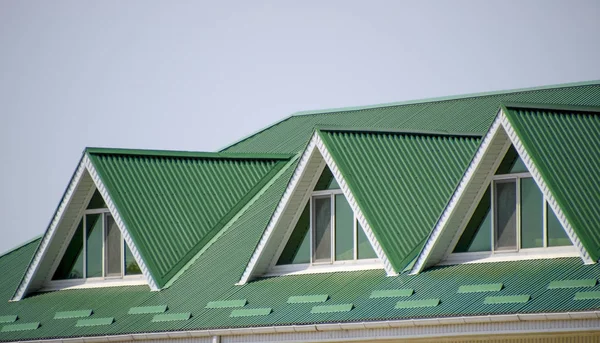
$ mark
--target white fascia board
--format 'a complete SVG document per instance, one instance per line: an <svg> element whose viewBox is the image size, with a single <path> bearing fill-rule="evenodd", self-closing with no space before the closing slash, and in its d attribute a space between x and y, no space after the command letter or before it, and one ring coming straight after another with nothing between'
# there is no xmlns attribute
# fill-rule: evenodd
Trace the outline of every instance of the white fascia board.
<svg viewBox="0 0 600 343"><path fill-rule="evenodd" d="M595 263L591 258L569 222L550 191L536 166L533 162L507 117L502 110L500 115L502 126L506 132L515 148L543 194L548 203L556 215L571 241L573 245L577 248L584 263L589 264Z"/></svg>
<svg viewBox="0 0 600 343"><path fill-rule="evenodd" d="M550 191L513 128L503 111L501 110L492 124L455 192L431 234L410 273L411 274L418 274L427 266L430 258L434 250L439 249L447 249L448 247L440 241L441 233L447 229L447 225L451 217L456 214L455 211L462 198L465 191L479 169L480 164L500 130L504 131L515 148L551 207L555 212L560 222L563 226L573 244L577 249L582 260L587 264L594 263L577 236ZM462 232L462 228L460 227L450 244L455 245ZM454 248L450 247L450 251Z"/></svg>
<svg viewBox="0 0 600 343"><path fill-rule="evenodd" d="M320 136L316 133L316 145L336 180L354 213L358 221L361 225L370 243L383 265L388 276L395 276L397 273L392 266L381 246L377 240L370 226L357 203L355 198L348 185Z"/></svg>
<svg viewBox="0 0 600 343"><path fill-rule="evenodd" d="M312 137L303 153L286 189L257 246L242 276L237 284L241 285L246 283L254 277L257 272L257 266L262 264L271 265L272 261L263 261L266 249L276 249L280 248L280 242L270 242L275 230L281 230L279 223L281 218L288 209L288 205L293 194L297 191L299 183L306 177L314 178L314 175L306 175L306 171L307 167L312 160L315 153L320 154L331 171L343 192L377 255L382 262L387 275L397 275L380 245L377 241L370 226L367 222L355 199L342 175L319 135L316 132Z"/></svg>
<svg viewBox="0 0 600 343"><path fill-rule="evenodd" d="M148 269L146 264L139 251L135 245L129 232L107 190L89 157L88 157L87 153L84 157L83 162L94 182L96 187L102 196L112 216L120 230L123 238L128 246L149 285L149 286L152 291L156 291L160 290Z"/></svg>
<svg viewBox="0 0 600 343"><path fill-rule="evenodd" d="M492 142L496 136L498 130L501 126L501 121L498 115L490 127L481 144L449 202L425 244L412 269L410 274L417 274L423 270L429 261L429 259L435 249L445 249L443 242L440 242L441 233L445 230L450 219L455 213L456 208L462 199L467 187L471 182L482 160L490 147Z"/></svg>
<svg viewBox="0 0 600 343"><path fill-rule="evenodd" d="M272 235L288 205L288 203L304 174L306 168L316 147L317 134L314 134L303 153L297 166L284 192L282 197L277 206L258 244L249 261L249 262L237 284L239 285L246 284L254 275L258 264L267 246L270 245Z"/></svg>
<svg viewBox="0 0 600 343"><path fill-rule="evenodd" d="M50 223L48 228L41 241L16 291L11 300L12 301L20 301L27 293L30 284L39 267L42 260L46 254L49 245L53 238L55 233L72 198L86 169L82 158L72 178Z"/></svg>

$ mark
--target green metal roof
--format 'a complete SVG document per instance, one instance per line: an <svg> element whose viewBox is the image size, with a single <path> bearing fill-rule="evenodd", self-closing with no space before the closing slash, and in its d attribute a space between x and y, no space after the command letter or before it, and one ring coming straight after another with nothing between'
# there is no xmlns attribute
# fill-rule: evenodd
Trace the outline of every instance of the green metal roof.
<svg viewBox="0 0 600 343"><path fill-rule="evenodd" d="M550 109L537 105L521 105L516 104L504 106L504 112L558 204L592 259L596 261L600 258L600 187L598 172L600 168L600 108L586 108L562 106L558 109Z"/></svg>
<svg viewBox="0 0 600 343"><path fill-rule="evenodd" d="M87 149L89 156L128 229L138 249L159 287L163 286L213 237L220 231L223 227L279 170L287 162L278 156L274 158L257 157L245 158L224 158L222 153L207 157L211 153L203 153L197 156L169 154L142 153L138 151L103 149Z"/></svg>
<svg viewBox="0 0 600 343"><path fill-rule="evenodd" d="M319 134L342 174L378 241L396 271L402 271L413 259L446 205L479 145L480 138L446 135L395 133L335 131L320 130Z"/></svg>
<svg viewBox="0 0 600 343"><path fill-rule="evenodd" d="M324 126L338 126L368 129L399 129L409 131L432 131L485 134L503 102L524 102L554 104L600 106L600 80L580 83L550 86L439 98L369 106L302 112L277 123L223 149L228 152L260 152L295 153L301 151L311 135L315 127Z"/></svg>

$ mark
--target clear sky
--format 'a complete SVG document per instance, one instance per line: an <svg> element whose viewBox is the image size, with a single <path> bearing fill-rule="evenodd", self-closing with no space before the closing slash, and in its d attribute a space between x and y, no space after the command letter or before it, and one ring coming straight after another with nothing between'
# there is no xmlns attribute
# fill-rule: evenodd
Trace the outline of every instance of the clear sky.
<svg viewBox="0 0 600 343"><path fill-rule="evenodd" d="M421 98L600 79L600 0L593 1L305 1L112 1L44 1L0 0L0 137L1 141L0 214L0 252L44 232L85 146L213 151L297 111L304 110L372 104Z"/></svg>

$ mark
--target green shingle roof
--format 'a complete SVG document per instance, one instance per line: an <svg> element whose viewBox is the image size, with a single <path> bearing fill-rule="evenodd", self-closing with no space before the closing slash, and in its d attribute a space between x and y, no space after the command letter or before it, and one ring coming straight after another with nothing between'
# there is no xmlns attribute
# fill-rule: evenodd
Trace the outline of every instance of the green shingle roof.
<svg viewBox="0 0 600 343"><path fill-rule="evenodd" d="M35 330L21 331L3 330L0 341L89 336L99 336L146 332L363 321L518 313L563 312L596 310L600 305L595 292L600 292L599 285L583 289L588 293L576 295L582 288L547 288L552 281L595 279L600 273L600 265L584 265L579 257L435 267L417 275L402 275L387 278L383 270L297 275L259 279L242 286L236 285L260 239L289 181L295 165L282 167L273 183L230 226L222 227L219 238L205 248L170 287L158 292L150 292L147 286L134 286L68 290L32 295L18 302L8 303L38 245L39 239L0 256L0 316L18 316L18 321L0 326L22 323L40 323ZM600 85L584 86L511 93L481 97L337 112L294 117L234 146L229 150L243 152L259 152L263 151L298 152L309 138L316 125L375 126L390 128L484 133L498 109L498 102L514 96L513 101L553 102L600 106ZM256 156L243 163L239 159L226 164L230 169L218 164L214 158L164 156L155 154L133 157L122 152L109 154L104 151L89 151L96 159L93 164L108 175L101 175L118 207L129 228L142 226L138 222L150 221L150 217L128 212L137 209L131 202L151 186L159 187L165 198L178 199L172 193L192 170L200 176L204 167L223 167L232 179L234 166L256 163L248 174L255 175L253 181L239 181L250 190L234 196L244 198L275 169L281 160L275 158L269 162ZM395 133L356 132L343 134L369 137L368 144L382 144L383 148L369 150L373 154L389 152L395 137L420 137L422 144L429 144L443 150L443 142L431 142L422 135ZM76 309L94 309L91 318L114 318L110 325L75 327L76 320L54 320L55 313ZM248 309L270 309L268 315L231 317L232 308L204 308L211 301L246 299ZM164 314L191 314L188 320L152 322L153 314L129 315L130 308L166 305L168 309ZM189 233L200 240L242 201L228 199L230 207L210 204L220 211L222 218L213 219L217 224L202 226L205 233ZM503 284L498 292L456 293L462 285ZM486 296L509 296L530 295L528 302L485 304ZM437 306L394 309L399 300L421 301L439 298ZM370 298L373 291L410 289L415 292L406 298L390 297ZM177 264L177 254L160 250L156 271L167 271L169 263ZM293 295L328 295L326 303L287 303ZM352 310L345 312L311 313L313 306L352 304ZM168 208L161 218L179 218L177 211L164 206L161 199L150 199L144 207ZM348 149L334 149L343 161ZM424 135L438 140L451 139L444 135ZM215 173L208 176L219 187L220 180ZM144 178L161 176L160 181L171 187ZM360 181L360 173L343 176ZM438 181L444 186L455 181ZM373 137L386 137L381 143ZM336 144L346 143L345 139L338 139ZM439 202L428 198L426 204ZM475 140L462 137L452 139ZM137 246L139 238L133 236ZM191 246L197 242L184 242Z"/></svg>
<svg viewBox="0 0 600 343"><path fill-rule="evenodd" d="M277 155L273 157L250 155L229 157L223 153L174 153L162 154L151 151L134 151L118 149L87 149L90 158L113 200L137 247L159 287L163 286L241 209L279 170L288 159Z"/></svg>
<svg viewBox="0 0 600 343"><path fill-rule="evenodd" d="M479 145L480 137L430 134L336 131L322 130L319 134L331 154L382 248L396 271L401 271L412 261L445 207Z"/></svg>
<svg viewBox="0 0 600 343"><path fill-rule="evenodd" d="M596 261L600 258L600 185L599 179L600 161L600 107L584 109L566 106L559 109L539 108L539 105L506 105L504 112L558 204L592 259Z"/></svg>

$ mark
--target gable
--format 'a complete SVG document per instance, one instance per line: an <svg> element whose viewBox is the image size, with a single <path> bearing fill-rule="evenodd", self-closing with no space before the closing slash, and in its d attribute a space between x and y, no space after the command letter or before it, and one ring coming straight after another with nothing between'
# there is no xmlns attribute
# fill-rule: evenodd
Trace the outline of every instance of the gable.
<svg viewBox="0 0 600 343"><path fill-rule="evenodd" d="M594 163L598 149L590 148L598 145L595 134L588 135L598 130L596 123L586 123L597 119L595 114L588 118L593 109L588 109L588 116L582 108L574 109L560 121L521 125L518 128L511 123L515 120L515 113L510 111L512 107L503 107L485 137L475 156L440 219L430 235L411 272L417 273L430 266L437 264L453 250L468 221L477 210L479 204L496 170L500 167L505 154L513 144L525 166L539 187L547 204L548 220L557 220L560 224L579 253L584 262L591 263L597 258L588 252L588 245L593 251L596 247L593 239L583 243L594 229L590 227L583 228L566 216L561 203L568 199L578 202L581 209L588 208L591 200L585 198L585 190L569 185L579 182L580 177L569 179L567 169L563 168L563 180L567 185L559 187L555 184L551 187L547 182L550 169L554 174L562 172L553 165L564 165L565 160L572 160L582 161L576 167L589 178L584 182L597 183L597 176L592 175L595 171ZM536 132L542 128L546 131L542 138L538 133L538 141L533 140L526 132ZM571 218L578 218L587 215L581 211L577 213L571 212ZM554 175L548 179L551 183L558 175ZM578 232L584 233L582 241ZM529 153L538 154L534 159ZM555 130L563 130L559 136ZM537 105L522 105L529 108ZM583 192L583 196L575 195L579 192ZM559 109L548 111L563 112ZM589 124L591 128L583 127ZM591 222L595 220L592 214Z"/></svg>
<svg viewBox="0 0 600 343"><path fill-rule="evenodd" d="M289 156L244 156L209 154L172 155L129 153L116 150L90 150L90 158L129 230L133 240L138 247L159 287L165 284L208 242L220 231L223 227L281 168L287 161Z"/></svg>
<svg viewBox="0 0 600 343"><path fill-rule="evenodd" d="M406 267L419 251L424 240L431 230L454 190L479 144L479 137L436 134L419 134L399 132L374 132L330 131L322 130L323 140L348 184L382 248L396 270L401 271Z"/></svg>

